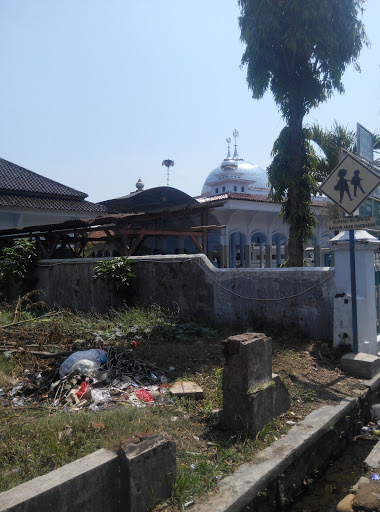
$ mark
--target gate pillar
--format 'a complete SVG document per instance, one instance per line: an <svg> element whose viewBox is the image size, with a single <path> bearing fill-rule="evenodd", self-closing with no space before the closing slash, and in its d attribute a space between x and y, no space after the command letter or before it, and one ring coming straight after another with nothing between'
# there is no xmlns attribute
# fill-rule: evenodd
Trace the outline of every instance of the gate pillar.
<svg viewBox="0 0 380 512"><path fill-rule="evenodd" d="M377 338L377 316L374 268L374 252L380 245L380 241L366 231L355 230L355 261L358 328L358 351L377 356L380 347ZM352 323L351 280L350 265L349 232L343 231L329 241L334 255L335 281L336 294L334 301L334 324L333 343L335 348L341 345L353 346Z"/></svg>

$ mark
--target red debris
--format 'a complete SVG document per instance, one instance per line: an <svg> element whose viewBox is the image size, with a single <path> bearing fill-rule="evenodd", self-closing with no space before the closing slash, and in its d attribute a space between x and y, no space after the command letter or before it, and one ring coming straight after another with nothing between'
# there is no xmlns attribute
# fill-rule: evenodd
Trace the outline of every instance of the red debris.
<svg viewBox="0 0 380 512"><path fill-rule="evenodd" d="M78 397L82 397L87 390L87 384L85 381L81 383L79 388L76 394Z"/></svg>
<svg viewBox="0 0 380 512"><path fill-rule="evenodd" d="M154 400L151 394L147 391L143 389L139 389L135 391L135 393L137 397L145 402L153 402Z"/></svg>

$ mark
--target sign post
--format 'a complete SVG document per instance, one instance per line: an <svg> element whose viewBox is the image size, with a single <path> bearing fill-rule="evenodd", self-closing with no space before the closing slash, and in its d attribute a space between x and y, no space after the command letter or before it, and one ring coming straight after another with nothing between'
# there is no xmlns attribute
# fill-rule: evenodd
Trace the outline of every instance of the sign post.
<svg viewBox="0 0 380 512"><path fill-rule="evenodd" d="M348 153L329 176L325 180L320 187L321 191L349 215L353 214L380 182L379 176L368 167L360 160L350 153ZM349 217L330 222L329 227L331 230L331 224L335 224L337 228L349 231L350 265L352 309L352 328L353 352L358 354L358 329L356 287L355 250L355 229L363 229L362 225L364 224L366 228L376 225L375 218L371 217Z"/></svg>

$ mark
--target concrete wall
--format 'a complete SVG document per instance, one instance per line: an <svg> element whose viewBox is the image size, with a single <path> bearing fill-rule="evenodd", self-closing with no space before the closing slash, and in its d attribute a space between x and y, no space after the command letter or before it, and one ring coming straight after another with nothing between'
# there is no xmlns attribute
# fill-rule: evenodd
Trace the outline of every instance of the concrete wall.
<svg viewBox="0 0 380 512"><path fill-rule="evenodd" d="M130 286L129 305L148 306L154 304L173 310L178 310L182 317L218 323L239 322L242 328L247 327L255 328L258 324L268 322L289 328L296 328L308 335L332 340L335 286L333 278L335 269L325 268L275 269L216 269L204 255L175 256L133 257L133 270L136 275ZM45 299L48 304L82 311L95 310L101 312L121 304L120 299L109 286L101 282L93 283L92 268L99 259L75 259L71 260L44 260L39 262L39 280L37 287L45 292Z"/></svg>
<svg viewBox="0 0 380 512"><path fill-rule="evenodd" d="M51 472L24 483L0 494L0 512L130 512L146 512L151 509L155 502L169 497L171 492L171 484L176 473L176 447L174 442L165 438L161 433L140 438L140 442L135 440L120 449L118 454L102 449Z"/></svg>

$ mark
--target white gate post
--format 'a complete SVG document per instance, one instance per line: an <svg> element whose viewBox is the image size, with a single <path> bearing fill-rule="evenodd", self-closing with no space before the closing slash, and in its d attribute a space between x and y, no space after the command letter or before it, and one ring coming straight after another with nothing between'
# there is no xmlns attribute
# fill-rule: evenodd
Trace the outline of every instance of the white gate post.
<svg viewBox="0 0 380 512"><path fill-rule="evenodd" d="M377 321L375 291L374 262L374 251L378 248L380 243L378 239L371 235L367 231L357 230L355 234L355 259L358 329L358 351L377 356L379 349L377 338ZM349 232L343 231L330 240L330 245L335 257L335 280L336 294L334 302L334 324L333 343L335 348L342 344L353 346L352 326L351 280L350 267Z"/></svg>

